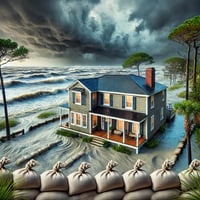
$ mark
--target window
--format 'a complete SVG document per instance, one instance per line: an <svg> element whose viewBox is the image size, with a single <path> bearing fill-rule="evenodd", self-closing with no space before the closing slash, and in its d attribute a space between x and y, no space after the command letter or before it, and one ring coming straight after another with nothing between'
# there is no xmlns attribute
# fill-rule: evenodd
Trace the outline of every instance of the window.
<svg viewBox="0 0 200 200"><path fill-rule="evenodd" d="M81 124L81 114L77 113L76 114L76 125L80 126Z"/></svg>
<svg viewBox="0 0 200 200"><path fill-rule="evenodd" d="M160 120L163 120L164 116L164 108L162 107L160 111Z"/></svg>
<svg viewBox="0 0 200 200"><path fill-rule="evenodd" d="M94 129L97 125L97 116L95 115L94 114L92 118L93 122L93 127Z"/></svg>
<svg viewBox="0 0 200 200"><path fill-rule="evenodd" d="M88 115L74 112L71 112L71 124L74 125L79 126L85 128L87 128L87 116Z"/></svg>
<svg viewBox="0 0 200 200"><path fill-rule="evenodd" d="M151 118L151 132L154 128L154 115L152 115Z"/></svg>
<svg viewBox="0 0 200 200"><path fill-rule="evenodd" d="M82 116L82 125L85 129L87 126L87 117L84 113Z"/></svg>
<svg viewBox="0 0 200 200"><path fill-rule="evenodd" d="M131 109L132 109L132 96L126 96L126 108Z"/></svg>
<svg viewBox="0 0 200 200"><path fill-rule="evenodd" d="M137 123L133 123L133 133L137 133L138 131L138 124Z"/></svg>
<svg viewBox="0 0 200 200"><path fill-rule="evenodd" d="M104 105L110 105L110 97L109 93L104 93Z"/></svg>
<svg viewBox="0 0 200 200"><path fill-rule="evenodd" d="M154 108L154 96L151 96L151 108Z"/></svg>
<svg viewBox="0 0 200 200"><path fill-rule="evenodd" d="M81 92L74 92L72 93L73 99L73 103L80 105L81 105Z"/></svg>

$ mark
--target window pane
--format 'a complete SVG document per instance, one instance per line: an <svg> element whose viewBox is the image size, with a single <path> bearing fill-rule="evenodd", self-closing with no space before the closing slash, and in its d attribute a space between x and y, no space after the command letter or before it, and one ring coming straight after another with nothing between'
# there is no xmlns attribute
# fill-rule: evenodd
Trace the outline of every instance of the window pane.
<svg viewBox="0 0 200 200"><path fill-rule="evenodd" d="M76 93L76 97L75 102L79 104L81 103L81 93Z"/></svg>
<svg viewBox="0 0 200 200"><path fill-rule="evenodd" d="M128 108L132 108L132 96L126 96L126 107Z"/></svg>
<svg viewBox="0 0 200 200"><path fill-rule="evenodd" d="M81 120L80 114L76 114L76 125L80 125L81 123L79 122L81 122L80 118Z"/></svg>
<svg viewBox="0 0 200 200"><path fill-rule="evenodd" d="M87 127L87 119L86 115L83 115L82 118L82 125L83 127Z"/></svg>
<svg viewBox="0 0 200 200"><path fill-rule="evenodd" d="M105 105L109 105L110 103L110 95L108 93L104 93L104 103Z"/></svg>

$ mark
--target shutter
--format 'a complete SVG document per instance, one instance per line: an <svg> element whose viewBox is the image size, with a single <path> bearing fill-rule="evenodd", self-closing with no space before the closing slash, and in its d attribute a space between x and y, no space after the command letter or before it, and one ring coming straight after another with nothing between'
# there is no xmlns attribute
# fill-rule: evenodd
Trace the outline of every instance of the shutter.
<svg viewBox="0 0 200 200"><path fill-rule="evenodd" d="M100 105L103 105L103 97L104 97L102 93L100 93Z"/></svg>
<svg viewBox="0 0 200 200"><path fill-rule="evenodd" d="M133 103L132 101L133 105L133 110L136 110L136 98L137 97L133 96Z"/></svg>
<svg viewBox="0 0 200 200"><path fill-rule="evenodd" d="M75 103L75 94L76 93L72 92L72 102Z"/></svg>
<svg viewBox="0 0 200 200"><path fill-rule="evenodd" d="M87 95L83 94L81 96L81 105L86 105L86 96Z"/></svg>
<svg viewBox="0 0 200 200"><path fill-rule="evenodd" d="M122 108L125 108L125 96L123 94L122 99Z"/></svg>
<svg viewBox="0 0 200 200"><path fill-rule="evenodd" d="M127 131L132 132L132 123L130 121L128 125L130 127L128 128L129 130Z"/></svg>
<svg viewBox="0 0 200 200"><path fill-rule="evenodd" d="M113 105L113 96L114 95L110 94L110 104L111 108Z"/></svg>

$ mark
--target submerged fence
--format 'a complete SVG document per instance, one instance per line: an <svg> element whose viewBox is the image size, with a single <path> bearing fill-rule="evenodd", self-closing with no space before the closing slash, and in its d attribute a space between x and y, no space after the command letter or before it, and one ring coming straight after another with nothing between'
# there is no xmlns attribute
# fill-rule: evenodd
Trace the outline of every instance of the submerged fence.
<svg viewBox="0 0 200 200"><path fill-rule="evenodd" d="M168 160L164 161L161 168L156 170L149 174L143 169L144 161L138 159L132 169L122 174L121 174L113 168L119 164L113 161L109 161L105 169L94 176L87 172L87 169L91 167L89 163L83 162L78 169L71 174L67 175L62 172L62 168L67 168L66 164L59 161L53 166L52 170L45 171L41 174L38 174L33 168L38 164L33 158L26 164L24 168L18 169L12 172L4 166L10 162L5 156L0 161L0 183L13 183L12 190L14 200L20 200L24 199L33 200L149 200L158 200L187 199L193 195L200 195L200 172L198 168L200 165L200 160L195 159L190 164L189 168L177 174L171 169L175 162Z"/></svg>

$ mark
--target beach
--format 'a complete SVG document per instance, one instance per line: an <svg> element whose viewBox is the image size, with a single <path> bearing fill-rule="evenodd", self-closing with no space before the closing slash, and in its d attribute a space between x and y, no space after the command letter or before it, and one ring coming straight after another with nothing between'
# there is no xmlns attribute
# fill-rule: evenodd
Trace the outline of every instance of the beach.
<svg viewBox="0 0 200 200"><path fill-rule="evenodd" d="M81 138L72 138L60 136L55 134L59 127L59 120L39 127L29 132L29 127L45 120L37 119L38 114L46 110L55 111L59 116L59 105L67 101L67 93L66 88L74 80L81 77L100 75L110 73L130 73L130 70L124 70L119 67L107 69L106 67L102 69L97 67L93 68L65 68L59 69L32 69L32 73L28 73L25 69L18 70L19 75L16 81L14 78L14 71L7 71L5 80L7 84L6 89L8 93L8 107L10 111L10 115L19 119L20 123L17 127L12 128L11 132L16 130L25 129L25 134L14 138L7 142L1 143L0 148L0 157L6 156L10 158L12 162L8 167L13 170L25 166L26 162L22 162L27 157L41 149L40 153L33 157L40 164L35 168L39 173L51 169L58 160L64 163L68 162L67 168L63 169L66 175L78 169L79 165L84 161L90 163L91 167L88 171L94 175L105 168L108 161L113 160L119 163L116 170L122 173L133 168L133 166L137 159L141 159L145 161L144 169L149 173L161 167L163 161L171 156L179 142L184 137L183 120L183 116L177 115L172 123L168 124L164 133L157 135L159 143L158 147L151 149L146 147L142 147L137 156L134 152L130 155L123 154L115 151L111 148L95 147L88 143L82 142ZM187 168L187 155L185 148L179 159L173 169L178 172ZM168 92L168 102L173 103L182 100L175 96L180 90ZM162 69L156 70L156 81L161 81L166 83L169 81L163 79ZM192 146L195 156L198 155L195 144ZM0 110L1 118L3 118L3 108L1 104ZM5 135L5 131L0 131L0 135ZM42 148L49 147L47 150L42 152ZM81 156L76 159L76 156L81 152ZM57 142L54 146L50 145ZM19 91L14 93L14 90ZM193 138L191 140L195 143ZM74 160L70 158L75 158Z"/></svg>

